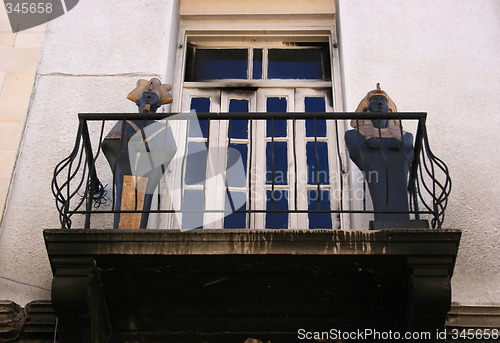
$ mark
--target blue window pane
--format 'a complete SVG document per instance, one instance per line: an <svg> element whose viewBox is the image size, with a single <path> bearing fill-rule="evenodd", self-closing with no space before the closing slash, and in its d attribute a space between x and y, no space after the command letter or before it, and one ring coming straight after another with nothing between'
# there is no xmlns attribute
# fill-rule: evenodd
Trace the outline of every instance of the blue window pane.
<svg viewBox="0 0 500 343"><path fill-rule="evenodd" d="M325 142L307 142L306 147L306 159L307 163L308 175L308 184L321 184L319 185L329 184L328 150L327 143Z"/></svg>
<svg viewBox="0 0 500 343"><path fill-rule="evenodd" d="M267 120L267 137L287 137L287 120ZM274 113L287 112L287 97L268 97L266 101L266 109L268 113Z"/></svg>
<svg viewBox="0 0 500 343"><path fill-rule="evenodd" d="M228 145L226 182L229 187L246 187L247 162L248 156L248 148L247 144L234 144L232 143ZM242 171L240 167L242 162L243 169Z"/></svg>
<svg viewBox="0 0 500 343"><path fill-rule="evenodd" d="M309 137L326 137L326 120L306 120L306 136Z"/></svg>
<svg viewBox="0 0 500 343"><path fill-rule="evenodd" d="M208 120L190 120L188 124L189 129L188 130L188 136L192 138L207 138L208 136L209 128L209 124Z"/></svg>
<svg viewBox="0 0 500 343"><path fill-rule="evenodd" d="M275 191L268 190L266 193L266 210L282 210L287 211L288 209L288 190L273 190ZM288 212L282 213L266 213L266 219L265 228L276 229L288 229Z"/></svg>
<svg viewBox="0 0 500 343"><path fill-rule="evenodd" d="M217 79L247 79L248 61L248 49L196 49L194 60L194 67L192 81L197 81Z"/></svg>
<svg viewBox="0 0 500 343"><path fill-rule="evenodd" d="M287 135L287 121L285 120L272 120L268 119L266 122L267 127L266 132L267 130L267 137L286 137Z"/></svg>
<svg viewBox="0 0 500 343"><path fill-rule="evenodd" d="M324 112L326 111L325 98L323 97L305 97L305 111L308 112Z"/></svg>
<svg viewBox="0 0 500 343"><path fill-rule="evenodd" d="M188 142L185 170L185 183L188 185L203 185L205 181L206 175L207 151L207 147L205 142Z"/></svg>
<svg viewBox="0 0 500 343"><path fill-rule="evenodd" d="M230 119L229 130L229 135L228 133L229 138L243 139L247 139L248 137L248 120L236 120L232 119L231 121Z"/></svg>
<svg viewBox="0 0 500 343"><path fill-rule="evenodd" d="M188 132L189 137L201 137L208 138L208 120L199 120L197 121L190 121L189 124L189 134ZM190 109L196 111L196 113L206 113L210 112L210 97L192 97L191 100L191 104Z"/></svg>
<svg viewBox="0 0 500 343"><path fill-rule="evenodd" d="M210 112L210 98L208 97L195 97L191 98L191 104L190 108L191 110L195 110L197 112Z"/></svg>
<svg viewBox="0 0 500 343"><path fill-rule="evenodd" d="M271 79L323 79L323 54L321 49L270 49L268 53L268 77Z"/></svg>
<svg viewBox="0 0 500 343"><path fill-rule="evenodd" d="M246 193L242 192L237 192L234 191L226 193L226 201L225 210L232 210L230 211L239 210L246 210ZM238 229L242 228L246 228L246 213L232 213L225 216L224 221L224 228L234 228Z"/></svg>
<svg viewBox="0 0 500 343"><path fill-rule="evenodd" d="M266 106L267 112L273 113L280 112L287 112L287 97L268 97L266 100Z"/></svg>
<svg viewBox="0 0 500 343"><path fill-rule="evenodd" d="M253 52L253 79L262 79L262 49L254 49Z"/></svg>
<svg viewBox="0 0 500 343"><path fill-rule="evenodd" d="M326 137L326 120L306 120L306 137ZM320 112L325 112L326 110L325 101L325 97L305 97L305 112L309 113Z"/></svg>
<svg viewBox="0 0 500 343"><path fill-rule="evenodd" d="M183 213L182 220L182 228L185 229L198 228L202 228L203 224L203 211L205 207L204 196L204 192L201 190L185 190L184 193L182 205L182 210L188 210L201 211L197 213L190 212L188 213Z"/></svg>
<svg viewBox="0 0 500 343"><path fill-rule="evenodd" d="M329 190L320 190L320 192L317 190L308 190L308 210L331 210L330 203L330 194ZM323 229L332 229L332 220L331 213L308 213L309 224L309 228L312 229L320 228Z"/></svg>
<svg viewBox="0 0 500 343"><path fill-rule="evenodd" d="M245 113L249 111L249 100L247 99L230 99L229 104L229 112L236 112Z"/></svg>
<svg viewBox="0 0 500 343"><path fill-rule="evenodd" d="M248 139L248 120L230 120L229 127L229 138ZM249 112L249 99L230 99L229 106L229 112L245 113Z"/></svg>
<svg viewBox="0 0 500 343"><path fill-rule="evenodd" d="M266 142L266 184L282 185L286 185L288 183L287 178L288 167L287 150L287 142Z"/></svg>

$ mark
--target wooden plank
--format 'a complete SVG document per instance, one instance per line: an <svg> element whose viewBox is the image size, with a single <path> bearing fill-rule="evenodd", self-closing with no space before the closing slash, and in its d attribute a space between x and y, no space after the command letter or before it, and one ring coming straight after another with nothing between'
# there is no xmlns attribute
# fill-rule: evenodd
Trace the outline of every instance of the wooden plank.
<svg viewBox="0 0 500 343"><path fill-rule="evenodd" d="M121 201L121 210L127 211L128 210L142 210L143 208L145 195L148 179L147 177L138 177L131 175L124 175L122 196ZM139 229L142 213L122 213L120 216L120 220L118 226L119 229Z"/></svg>

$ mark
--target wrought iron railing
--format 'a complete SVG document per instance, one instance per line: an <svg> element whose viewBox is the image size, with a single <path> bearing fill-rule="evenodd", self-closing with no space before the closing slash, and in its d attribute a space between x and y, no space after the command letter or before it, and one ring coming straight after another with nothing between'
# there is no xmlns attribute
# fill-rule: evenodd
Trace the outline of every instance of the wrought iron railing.
<svg viewBox="0 0 500 343"><path fill-rule="evenodd" d="M86 228L95 227L100 227L103 220L93 218L114 217L128 213L174 214L209 213L238 213L244 216L265 215L280 213L303 215L324 214L337 217L402 212L391 210L376 210L372 207L366 182L347 177L352 168L344 139L344 135L350 121L378 120L389 119L403 125L403 130L413 132L413 156L405 155L409 169L407 180L408 211L402 211L408 214L410 219L429 219L433 228L440 228L443 224L451 183L447 166L432 153L427 134L425 113L344 113L199 113L194 117L208 128L222 122L230 123L243 120L248 122L248 129L245 176L247 193L244 205L238 208L194 209L182 205L182 201L165 200L165 194L157 191L150 208L118 208L121 201L116 183L117 167L110 168L103 154L101 146L108 129L118 121L136 123L135 129L143 140L146 155L151 153L145 128L153 124L174 128L173 133L176 138L177 148L187 144L190 135L177 128L179 122L192 122L194 118L175 114L145 114L119 113L79 114L79 124L73 151L55 167L52 188L62 228L69 229L76 226ZM265 121L272 128L279 120L288 122L287 130L293 131L304 126L306 121L311 124L307 140L312 142L311 162L319 166L322 161L318 151L318 142L328 140L329 165L336 165L335 181L328 185L329 192L336 194L337 203L326 208L318 202L318 207L297 205L298 190L292 192L296 198L291 200L288 209L264 202L258 207L254 198L260 193L272 192L274 202L274 191L281 188L275 181L276 165L282 157L273 147L279 140L273 135L258 135L258 123ZM190 166L186 161L186 153L181 154L178 148L176 156L180 180L177 184L180 189L173 190L169 196L182 195L186 170ZM253 142L259 137L264 137L272 148L261 150L259 157ZM256 176L251 173L271 173L260 189L253 182ZM288 148L304 143L296 140L301 137L293 133L286 139ZM300 152L293 148L287 162L293 159L292 168L298 168L299 158L295 155ZM265 159L264 165L267 170L252 169L253 159ZM318 135L318 123L328 123L327 137ZM211 128L198 141L209 145ZM245 227L260 229L263 225L258 226L254 220L248 219ZM114 130L119 137L125 137L125 124ZM298 176L288 181L288 187L297 188ZM220 148L227 149L232 139L229 134ZM334 227L349 228L340 218ZM318 180L317 189L319 195L325 186ZM166 162L162 167L162 175L170 168ZM163 182L174 175L175 171L163 177ZM354 190L363 195L353 200ZM230 187L227 183L223 186L228 194ZM128 140L122 140L123 152ZM309 189L315 189L315 185L308 184ZM78 217L79 224L73 222Z"/></svg>

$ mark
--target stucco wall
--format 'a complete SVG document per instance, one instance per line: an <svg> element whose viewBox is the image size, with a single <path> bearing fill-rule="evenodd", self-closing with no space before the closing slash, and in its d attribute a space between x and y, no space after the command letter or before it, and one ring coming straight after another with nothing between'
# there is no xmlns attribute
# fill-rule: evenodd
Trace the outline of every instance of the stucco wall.
<svg viewBox="0 0 500 343"><path fill-rule="evenodd" d="M0 275L50 289L52 277L42 235L42 229L60 227L50 186L54 166L69 154L73 145L78 123L76 115L80 112L136 112L136 106L125 98L134 87L137 79L156 77L170 82L173 71L172 58L175 47L176 33L178 17L177 1L165 1L149 0L138 2L134 0L114 1L82 1L71 11L48 24L32 102L29 113L7 207L0 231ZM50 292L0 279L0 299L8 299L23 305L35 299L50 299Z"/></svg>
<svg viewBox="0 0 500 343"><path fill-rule="evenodd" d="M498 61L500 54L500 3L495 0L461 1L451 0L394 0L390 1L338 0L338 6L345 106L346 111L354 111L361 98L379 82L397 104L399 111L428 111L428 128L432 150L448 164L453 183L453 187L444 227L464 230L457 263L452 283L454 301L463 304L500 304L500 215L497 207L500 202L500 187L496 174L500 167L498 152L500 121L498 110L500 106L500 65Z"/></svg>
<svg viewBox="0 0 500 343"><path fill-rule="evenodd" d="M0 223L2 219L5 203L8 193L22 135L30 103L38 65L41 45L45 32L46 24L20 32L12 32L7 13L4 6L0 6L0 137Z"/></svg>

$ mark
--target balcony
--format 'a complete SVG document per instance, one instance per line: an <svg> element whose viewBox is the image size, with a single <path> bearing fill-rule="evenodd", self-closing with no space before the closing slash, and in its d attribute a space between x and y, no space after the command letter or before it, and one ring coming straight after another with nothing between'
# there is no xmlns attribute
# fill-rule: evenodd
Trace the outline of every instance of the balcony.
<svg viewBox="0 0 500 343"><path fill-rule="evenodd" d="M446 165L431 152L425 124L426 113L393 113L383 117L367 113L199 113L194 117L171 114L81 114L75 146L71 154L56 167L52 184L62 228L43 231L54 277L51 301L59 317L61 342L107 342L145 341L150 342L241 342L250 337L273 342L296 342L300 328L310 332L375 329L381 332L432 332L432 342L445 341L435 333L443 329L451 298L450 282L460 239L460 231L441 229L451 184ZM389 206L390 201L373 206L369 190L372 185L354 177L344 141L345 123L349 120L357 121L390 119L403 124L404 131L411 133L412 154L403 154L408 168L403 195L407 202L400 207ZM105 134L117 120L135 121L140 140L148 142L147 126L160 124L174 133L176 154L168 163L150 161L151 166L160 165L162 178L156 189L141 192L136 185L126 192L117 181L117 165L110 168L101 149ZM190 175L189 142L201 143L208 151L194 156L202 170L203 178ZM230 161L243 161L239 173L242 184L235 186ZM186 192L201 191L203 201L192 207ZM246 137L234 137L230 127L241 127L242 122L248 128ZM228 151L237 144L245 145L232 160ZM200 134L190 134L190 122L200 123ZM393 176L383 164L381 177L390 182ZM276 191L287 192L286 202L273 198ZM144 144L146 155L155 157L153 145ZM134 205L123 208L128 191ZM244 200L235 206L233 200L245 193ZM310 177L312 169L327 177ZM286 177L280 181L276 175L286 169ZM148 171L133 175L137 182ZM371 230L352 230L354 224ZM215 168L214 157L224 162ZM278 135L279 127L285 127L285 135ZM120 136L124 136L126 128L122 124ZM279 163L286 157L287 162L282 168ZM221 173L222 184L215 181ZM306 170L302 180L300 170Z"/></svg>

